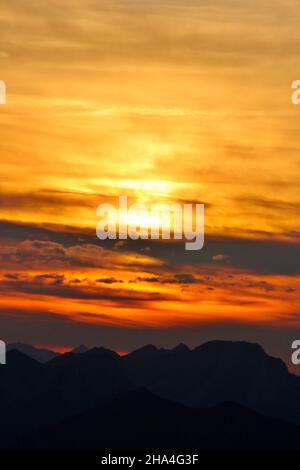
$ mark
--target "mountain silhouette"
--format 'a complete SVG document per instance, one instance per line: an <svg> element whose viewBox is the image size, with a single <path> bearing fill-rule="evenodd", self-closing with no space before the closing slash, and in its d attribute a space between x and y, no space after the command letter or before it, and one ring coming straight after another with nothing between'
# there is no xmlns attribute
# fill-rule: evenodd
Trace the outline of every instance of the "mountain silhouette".
<svg viewBox="0 0 300 470"><path fill-rule="evenodd" d="M18 445L22 448L49 449L151 449L157 451L163 449L268 449L294 449L300 447L300 428L295 425L286 423L276 419L263 416L249 409L233 403L225 403L216 407L205 409L194 409L157 397L143 388L129 393L108 403L66 420L58 425L30 437Z"/></svg>
<svg viewBox="0 0 300 470"><path fill-rule="evenodd" d="M254 446L267 445L267 440L254 440L254 433L247 434L249 428L259 426L267 432L267 426L272 422L264 419L275 418L274 425L280 437L285 425L287 435L299 433L292 423L300 425L300 378L290 373L283 362L266 354L259 345L245 342L213 341L192 349L182 344L170 350L148 345L122 357L106 348L94 348L82 353L74 352L59 355L47 362L41 363L18 350L12 350L7 353L7 364L0 367L0 413L1 417L0 444L2 448L27 442L28 436L39 436L42 430L57 429L57 436L61 436L59 429L74 420L74 430L80 419L91 420L91 426L102 426L91 418L101 413L107 417L107 425L98 433L104 443L106 432L112 446L114 446L113 435L109 433L109 415L114 416L112 406L119 406L120 416L131 423L129 414L122 407L126 399L132 408L134 426L128 434L128 444L135 439L139 431L144 432L145 423L149 422L149 442L156 442L151 430L151 413L158 418L162 430L165 411L173 409L176 419L169 421L176 427L186 426L188 439L185 443L181 434L176 436L171 428L165 428L171 435L170 442L181 444L193 443L192 437L193 433L208 447L213 442L207 434L210 419L224 431L223 442L220 434L212 434L218 446L230 444L226 440L232 430L232 440L239 446L250 444ZM246 436L244 444L239 438L239 433ZM287 442L281 436L278 441L287 446ZM191 416L198 416L198 426ZM276 436L271 434L273 446ZM290 422L285 424L276 418ZM167 441L163 439L161 449ZM121 443L116 436L115 443ZM87 430L82 428L81 435Z"/></svg>
<svg viewBox="0 0 300 470"><path fill-rule="evenodd" d="M71 352L81 354L85 353L89 350L86 346L82 344L83 345L80 345L74 348Z"/></svg>
<svg viewBox="0 0 300 470"><path fill-rule="evenodd" d="M8 345L7 346L7 351L16 350L17 350L38 361L39 362L43 363L47 362L57 356L59 354L51 350L43 348L38 348L27 344L21 343L12 343Z"/></svg>
<svg viewBox="0 0 300 470"><path fill-rule="evenodd" d="M22 399L26 394L30 394L41 374L42 365L33 359L17 350L12 350L7 353L7 364L0 367L0 409L1 409L17 402Z"/></svg>
<svg viewBox="0 0 300 470"><path fill-rule="evenodd" d="M204 407L217 405L225 401L235 402L265 414L291 420L300 423L300 377L290 374L285 364L281 360L268 356L258 344L243 342L213 341L190 350L182 345L172 350L160 349L150 346L142 348L122 358L127 374L137 386L146 388L159 396L193 407Z"/></svg>
<svg viewBox="0 0 300 470"><path fill-rule="evenodd" d="M0 404L1 425L0 436L0 445L5 445L17 436L21 437L25 434L57 422L66 417L82 412L99 404L107 401L133 388L129 380L124 374L118 355L114 352L101 348L95 348L83 354L69 353L59 356L43 365L16 350L10 351L7 355L7 364L0 369L3 375L0 379L0 391L4 383L4 390L16 387L18 391L14 392L12 399L8 402Z"/></svg>

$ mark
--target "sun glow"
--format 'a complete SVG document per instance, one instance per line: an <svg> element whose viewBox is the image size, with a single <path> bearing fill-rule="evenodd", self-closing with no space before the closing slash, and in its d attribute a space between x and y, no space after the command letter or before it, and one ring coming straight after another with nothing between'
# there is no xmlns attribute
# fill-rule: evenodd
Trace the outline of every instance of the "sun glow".
<svg viewBox="0 0 300 470"><path fill-rule="evenodd" d="M121 182L120 186L127 189L137 191L141 191L157 193L167 195L169 194L171 189L171 185L168 181L152 180L125 180Z"/></svg>

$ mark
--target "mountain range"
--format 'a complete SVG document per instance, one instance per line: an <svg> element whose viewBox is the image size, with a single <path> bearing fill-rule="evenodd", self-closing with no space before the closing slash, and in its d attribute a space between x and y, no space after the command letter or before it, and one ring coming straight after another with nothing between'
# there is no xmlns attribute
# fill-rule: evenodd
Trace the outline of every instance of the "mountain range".
<svg viewBox="0 0 300 470"><path fill-rule="evenodd" d="M122 357L112 351L102 348L87 349L83 347L73 352L57 355L46 362L33 359L31 350L10 349L7 354L7 364L0 367L0 410L1 416L0 447L5 448L147 448L159 449L174 448L300 448L300 377L291 374L283 362L266 354L258 344L241 342L213 341L192 349L182 344L171 350L158 348L149 345Z"/></svg>

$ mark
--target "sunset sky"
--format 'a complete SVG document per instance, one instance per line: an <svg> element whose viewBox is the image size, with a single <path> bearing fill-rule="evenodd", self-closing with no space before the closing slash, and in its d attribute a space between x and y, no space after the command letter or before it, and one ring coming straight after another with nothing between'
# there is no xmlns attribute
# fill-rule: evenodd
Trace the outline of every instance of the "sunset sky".
<svg viewBox="0 0 300 470"><path fill-rule="evenodd" d="M291 104L291 83L300 77L300 11L297 0L94 0L9 0L0 4L0 77L7 85L7 104L0 107L0 202L0 337L8 342L19 341L62 348L79 344L100 345L120 351L129 351L150 342L160 346L171 347L182 341L192 346L211 339L242 339L260 342L268 352L288 358L292 339L300 339L300 189L300 107ZM165 242L99 241L96 236L96 207L103 202L115 202L118 195L127 195L132 202L192 202L205 203L205 246L200 252L185 252L183 243Z"/></svg>

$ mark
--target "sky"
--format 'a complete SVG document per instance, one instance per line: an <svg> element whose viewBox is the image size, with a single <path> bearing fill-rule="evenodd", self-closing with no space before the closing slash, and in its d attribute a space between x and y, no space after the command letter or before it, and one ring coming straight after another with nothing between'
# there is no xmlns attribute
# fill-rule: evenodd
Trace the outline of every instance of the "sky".
<svg viewBox="0 0 300 470"><path fill-rule="evenodd" d="M184 0L47 0L3 0L0 6L0 77L7 85L7 104L0 107L0 334L2 339L63 348L79 344L100 345L125 352L149 343L171 348L181 341L193 346L212 339L246 340L260 342L267 351L288 361L291 342L300 337L300 231L299 150L300 108L291 104L291 83L300 77L300 12L296 0ZM145 241L100 241L96 236L96 207L103 202L114 202L118 196L126 194L133 202L192 202L205 204L205 246L200 252L186 252L182 243Z"/></svg>

